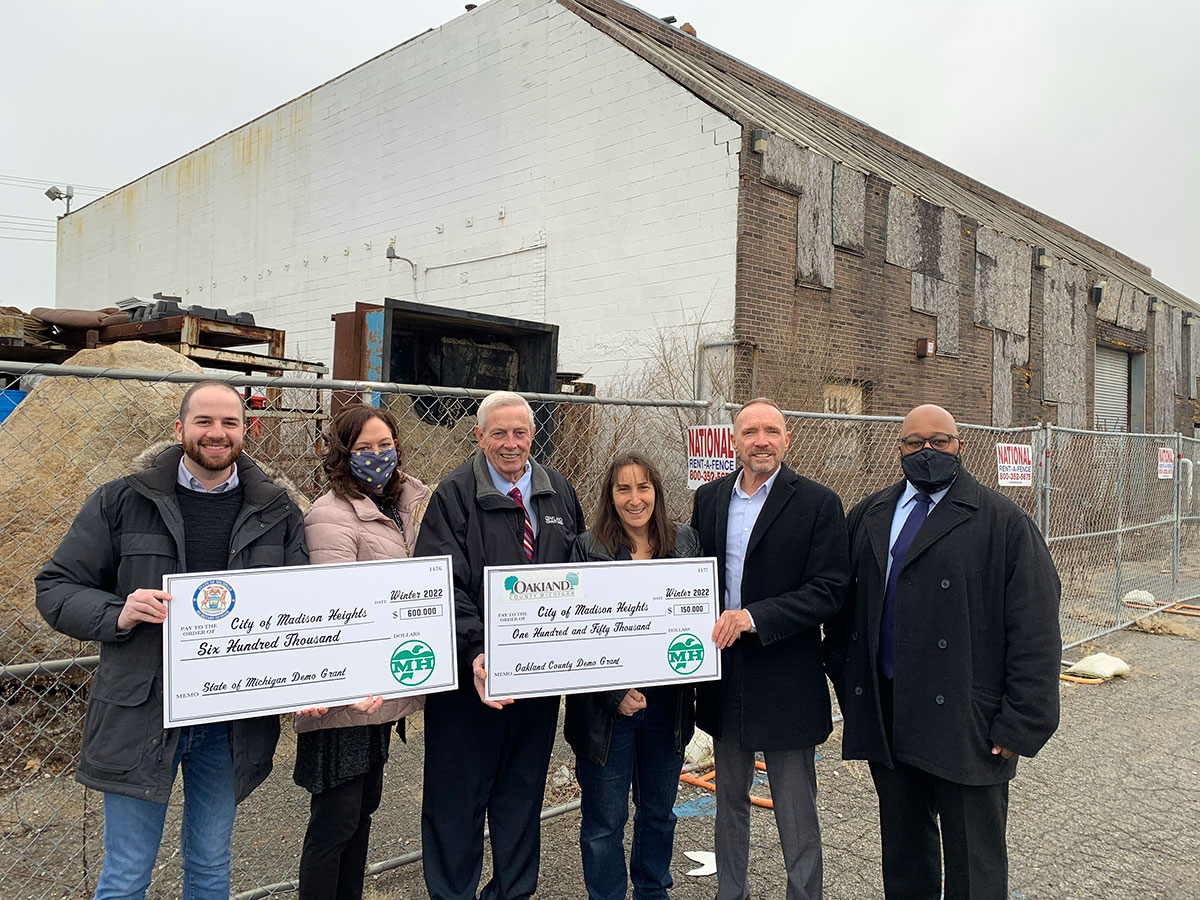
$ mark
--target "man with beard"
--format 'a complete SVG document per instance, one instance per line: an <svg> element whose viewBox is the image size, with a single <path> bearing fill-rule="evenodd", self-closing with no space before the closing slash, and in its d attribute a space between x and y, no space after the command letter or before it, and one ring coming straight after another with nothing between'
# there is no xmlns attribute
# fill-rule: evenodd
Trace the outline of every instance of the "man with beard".
<svg viewBox="0 0 1200 900"><path fill-rule="evenodd" d="M699 533L703 556L716 556L722 611L713 629L713 642L722 653L722 678L697 685L697 725L713 736L716 773L715 839L718 900L745 900L749 896L750 796L756 750L764 753L787 878L786 900L821 900L823 864L816 800L815 748L832 730L831 704L821 660L821 626L840 610L848 577L845 518L839 497L831 490L792 471L782 460L790 439L783 414L774 400L759 397L745 403L734 417L733 434L741 464L736 472L701 487L695 495L692 525Z"/></svg>
<svg viewBox="0 0 1200 900"><path fill-rule="evenodd" d="M172 596L160 589L164 574L306 564L303 516L284 479L270 476L242 454L245 421L241 396L223 382L205 381L185 392L174 428L177 443L154 446L134 460L137 471L103 485L88 498L56 552L36 579L36 605L51 627L74 638L100 642L100 664L92 679L76 780L103 793L105 854L94 898L144 898L162 836L167 805L177 771L182 768L185 794L181 837L184 897L226 900L230 886L230 841L236 805L269 774L279 729L277 716L168 729L162 728L162 625Z"/></svg>
<svg viewBox="0 0 1200 900"><path fill-rule="evenodd" d="M843 613L826 627L826 664L844 714L843 757L868 760L879 799L884 889L887 900L935 900L944 894L945 900L1001 900L1008 897L1006 831L1008 788L1020 756L1034 756L1056 729L1059 716L1058 678L1061 643L1058 615L1059 581L1045 543L1029 517L1007 498L983 486L960 466L962 442L952 415L936 405L913 408L902 424L898 449L904 480L862 500L849 515L852 582Z"/></svg>

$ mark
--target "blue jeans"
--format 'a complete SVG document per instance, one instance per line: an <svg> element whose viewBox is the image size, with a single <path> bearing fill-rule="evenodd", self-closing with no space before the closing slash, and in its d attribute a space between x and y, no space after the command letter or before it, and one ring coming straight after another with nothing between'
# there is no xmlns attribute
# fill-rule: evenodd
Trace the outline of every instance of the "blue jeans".
<svg viewBox="0 0 1200 900"><path fill-rule="evenodd" d="M183 817L180 840L183 875L182 900L228 900L230 888L230 843L236 806L233 767L226 722L182 728L172 766L172 777L182 765L184 789ZM105 853L93 900L140 900L145 896L163 834L167 805L114 793L103 794L104 821L103 842Z"/></svg>
<svg viewBox="0 0 1200 900"><path fill-rule="evenodd" d="M614 721L606 764L600 767L584 758L576 757L576 775L582 791L580 843L585 882L589 900L624 900L627 884L623 842L631 785L635 812L629 868L634 900L666 900L672 880L669 872L676 818L673 811L682 759L675 751L675 718L677 702L671 702L672 691L665 697L648 695L647 707L631 716L617 716Z"/></svg>

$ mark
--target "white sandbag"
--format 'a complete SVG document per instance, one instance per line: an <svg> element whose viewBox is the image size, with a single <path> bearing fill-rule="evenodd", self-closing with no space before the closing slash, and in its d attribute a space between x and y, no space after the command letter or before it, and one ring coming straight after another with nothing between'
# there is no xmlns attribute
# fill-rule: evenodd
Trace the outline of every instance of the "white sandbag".
<svg viewBox="0 0 1200 900"><path fill-rule="evenodd" d="M1088 677L1095 677L1107 679L1127 674L1131 669L1129 665L1119 658L1103 653L1097 653L1088 656L1066 669L1067 674Z"/></svg>

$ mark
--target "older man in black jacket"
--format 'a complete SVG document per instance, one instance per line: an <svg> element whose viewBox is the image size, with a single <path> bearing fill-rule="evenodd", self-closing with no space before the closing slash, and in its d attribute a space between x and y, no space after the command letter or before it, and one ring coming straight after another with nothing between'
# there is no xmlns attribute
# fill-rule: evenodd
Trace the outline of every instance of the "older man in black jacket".
<svg viewBox="0 0 1200 900"><path fill-rule="evenodd" d="M818 900L822 895L822 857L816 805L815 746L826 740L832 728L830 700L821 661L821 626L840 610L848 577L845 520L840 500L831 490L793 472L781 460L790 439L782 412L773 400L760 398L747 402L734 418L734 439L743 465L733 474L698 489L691 524L699 532L703 554L717 557L722 611L712 635L722 654L722 680L697 686L697 724L713 736L717 776L716 849L719 900L744 900L748 897L749 797L756 750L764 753L787 874L787 900Z"/></svg>
<svg viewBox="0 0 1200 900"><path fill-rule="evenodd" d="M1059 581L1044 541L1029 518L1010 500L983 486L960 467L961 440L954 418L941 407L927 405L911 410L901 427L899 449L904 480L861 501L849 516L852 582L843 613L826 628L827 666L845 716L843 757L869 760L879 799L886 900L937 900L943 891L942 854L945 858L944 900L1001 900L1008 897L1005 835L1009 780L1014 776L1019 756L1034 756L1056 729L1059 715L1058 678L1061 643L1058 617Z"/></svg>
<svg viewBox="0 0 1200 900"><path fill-rule="evenodd" d="M161 589L163 575L187 572L306 564L308 560L301 512L285 480L268 474L242 454L245 421L241 397L229 384L209 381L196 384L185 393L175 428L177 443L152 447L136 460L137 471L103 485L88 498L56 552L36 578L36 607L53 628L75 638L100 642L100 665L92 680L76 780L104 793L104 857L95 897L144 897L162 835L167 805L177 770L182 767L185 793L182 828L183 895L204 900L228 897L230 882L230 838L236 805L269 774L280 725L277 715L164 730L161 626L171 597Z"/></svg>
<svg viewBox="0 0 1200 900"><path fill-rule="evenodd" d="M485 811L491 832L493 874L480 895L484 900L525 900L536 890L540 847L539 817L560 702L556 697L501 701L485 701L484 567L567 562L575 536L584 530L582 511L574 490L562 475L529 459L535 428L530 404L515 393L496 391L481 401L475 435L480 448L436 486L415 543L417 556L448 555L452 558L460 681L457 691L436 693L427 697L422 837L424 875L430 900L474 900L481 875Z"/></svg>

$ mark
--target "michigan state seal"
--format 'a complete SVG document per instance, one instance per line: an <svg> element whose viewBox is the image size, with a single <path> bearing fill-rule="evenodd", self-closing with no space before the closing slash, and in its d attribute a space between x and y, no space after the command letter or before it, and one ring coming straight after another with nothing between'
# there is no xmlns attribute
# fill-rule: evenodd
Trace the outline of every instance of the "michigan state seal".
<svg viewBox="0 0 1200 900"><path fill-rule="evenodd" d="M197 614L206 619L217 620L222 618L232 611L235 603L235 592L229 584L221 580L213 579L203 583L198 587L193 596L193 606Z"/></svg>

